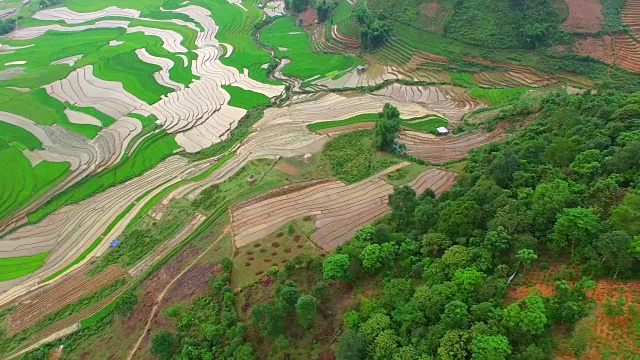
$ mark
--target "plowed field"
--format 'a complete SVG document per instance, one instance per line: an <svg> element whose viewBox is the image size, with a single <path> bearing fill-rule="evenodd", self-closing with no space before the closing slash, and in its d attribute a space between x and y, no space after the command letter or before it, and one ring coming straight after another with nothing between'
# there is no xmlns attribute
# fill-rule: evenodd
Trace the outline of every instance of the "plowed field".
<svg viewBox="0 0 640 360"><path fill-rule="evenodd" d="M371 178L349 186L337 181L321 183L254 202L250 201L232 210L234 238L238 248L269 235L287 223L306 216L316 216L316 230L310 239L319 246L328 251L349 240L357 229L381 216L390 210L387 196L393 192L393 186L383 180L379 174ZM430 187L438 194L448 190L455 181L455 173L431 168L416 178L410 185L420 193Z"/></svg>
<svg viewBox="0 0 640 360"><path fill-rule="evenodd" d="M453 160L461 159L467 156L470 150L488 143L502 138L504 134L498 130L490 133L472 133L456 136L452 135L443 137L438 137L431 135L412 132L401 132L398 138L400 142L406 145L406 152L411 155L432 163L441 163Z"/></svg>
<svg viewBox="0 0 640 360"><path fill-rule="evenodd" d="M89 269L86 266L79 269L62 280L26 296L18 300L16 309L10 313L9 320L9 331L16 332L26 328L33 324L43 317L60 309L66 305L74 302L84 296L88 295L105 286L122 276L126 274L124 270L115 266L111 266L107 268L102 272L94 277L89 278L85 275Z"/></svg>

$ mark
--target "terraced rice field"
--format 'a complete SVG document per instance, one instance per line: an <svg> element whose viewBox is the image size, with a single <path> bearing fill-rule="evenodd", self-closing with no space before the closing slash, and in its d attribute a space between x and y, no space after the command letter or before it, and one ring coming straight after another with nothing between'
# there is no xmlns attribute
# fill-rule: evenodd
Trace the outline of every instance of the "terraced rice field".
<svg viewBox="0 0 640 360"><path fill-rule="evenodd" d="M126 274L124 270L117 267L113 266L106 269L98 276L91 278L87 277L87 267L79 269L71 275L56 283L29 294L21 298L16 301L17 306L10 314L8 323L10 332L14 333L27 328L48 314L50 314L103 287Z"/></svg>
<svg viewBox="0 0 640 360"><path fill-rule="evenodd" d="M293 19L288 17L277 20L271 25L261 30L260 35L263 43L274 48L276 57L281 58L287 58L292 61L281 70L286 75L304 79L315 77L330 77L339 72L345 70L355 67L361 63L357 58L342 55L326 54L317 53L312 51L309 45L308 35L303 28L296 27Z"/></svg>
<svg viewBox="0 0 640 360"><path fill-rule="evenodd" d="M270 234L282 226L294 220L308 216L315 216L317 231L312 234L311 240L323 249L328 251L349 240L359 228L390 211L388 204L388 195L393 192L393 186L383 180L383 176L399 167L395 167L366 180L348 186L338 181L315 182L287 189L282 189L270 197L248 202L232 209L234 240L237 247L245 246ZM431 187L438 195L452 186L455 180L455 173L432 168L419 175L410 185L420 193Z"/></svg>
<svg viewBox="0 0 640 360"><path fill-rule="evenodd" d="M481 132L475 133L469 133L461 135L451 135L443 137L406 131L399 134L398 138L399 142L405 144L407 154L411 155L424 160L430 163L442 163L454 160L458 160L467 156L470 150L496 140L503 139L504 135L501 131L494 131L490 133L485 133Z"/></svg>
<svg viewBox="0 0 640 360"><path fill-rule="evenodd" d="M631 71L640 71L640 43L637 42L640 40L640 1L634 0L628 0L622 10L622 22L629 27L630 36L626 34L616 34L613 36L616 60L616 64Z"/></svg>

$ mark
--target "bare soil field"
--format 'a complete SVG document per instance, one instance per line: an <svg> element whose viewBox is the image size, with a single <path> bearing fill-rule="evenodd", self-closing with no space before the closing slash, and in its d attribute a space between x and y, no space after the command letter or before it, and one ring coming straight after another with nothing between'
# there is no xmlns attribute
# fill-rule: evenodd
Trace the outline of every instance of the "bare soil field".
<svg viewBox="0 0 640 360"><path fill-rule="evenodd" d="M84 296L88 295L120 278L126 274L124 270L114 265L110 266L99 274L89 278L86 274L90 267L85 265L60 281L54 283L17 300L17 308L9 314L9 332L16 332L29 327L45 316L54 312L60 309L66 305L74 302Z"/></svg>
<svg viewBox="0 0 640 360"><path fill-rule="evenodd" d="M126 286L123 286L112 294L102 299L98 302L55 323L39 331L31 336L28 342L25 342L21 347L17 349L19 351L26 348L63 330L78 323L82 320L90 316L109 304L119 295L126 290Z"/></svg>
<svg viewBox="0 0 640 360"><path fill-rule="evenodd" d="M614 63L615 59L614 46L612 37L609 35L596 36L598 37L593 36L578 38L573 46L576 53L583 56L589 56L602 61L610 65Z"/></svg>
<svg viewBox="0 0 640 360"><path fill-rule="evenodd" d="M586 332L589 337L589 345L583 358L588 359L635 358L630 354L637 354L640 350L640 341L637 337L637 331L640 321L640 280L626 281L607 279L598 279L594 290L587 293L595 302L595 307L592 313L578 323L575 331ZM555 287L555 283L558 277L567 280L572 283L579 278L580 273L578 268L565 267L556 263L550 265L548 269L542 269L536 265L521 275L521 279L517 279L518 285L513 285L508 288L505 300L509 303L522 299L531 293L537 291L546 296L552 295ZM621 296L624 300L624 314L617 316L607 316L603 305L609 301L615 304ZM568 347L568 340L562 339L555 359L576 359L573 353Z"/></svg>
<svg viewBox="0 0 640 360"><path fill-rule="evenodd" d="M315 244L328 251L349 240L357 229L383 215L390 210L387 196L393 192L393 186L382 179L383 173L349 186L337 181L326 182L283 195L267 198L258 202L250 202L245 205L232 209L233 227L235 245L239 248L265 237L291 221L308 216L316 216L316 230L310 238ZM445 191L453 184L455 173L436 169L431 169L421 175L410 184L420 191L432 187L438 194Z"/></svg>
<svg viewBox="0 0 640 360"><path fill-rule="evenodd" d="M295 175L299 172L299 169L292 165L288 163L283 162L279 162L275 167L275 169L277 169L286 173L287 174L294 176Z"/></svg>
<svg viewBox="0 0 640 360"><path fill-rule="evenodd" d="M640 44L626 34L615 34L614 37L616 60L616 64L630 71L640 71Z"/></svg>
<svg viewBox="0 0 640 360"><path fill-rule="evenodd" d="M435 0L431 2L426 2L420 5L419 10L420 16L420 20L424 29L428 30L435 31L439 33L443 33L443 27L446 21L448 15L441 4Z"/></svg>
<svg viewBox="0 0 640 360"><path fill-rule="evenodd" d="M567 20L562 25L562 29L573 32L597 32L601 30L604 19L602 12L602 6L601 2L594 0L565 0L569 6L570 11Z"/></svg>
<svg viewBox="0 0 640 360"><path fill-rule="evenodd" d="M406 153L432 163L441 163L453 160L461 159L467 156L470 150L488 143L494 141L498 140L504 137L504 133L500 131L494 131L490 133L485 133L481 132L475 133L469 133L461 135L451 135L442 137L414 132L402 131L398 137L399 141L406 145Z"/></svg>
<svg viewBox="0 0 640 360"><path fill-rule="evenodd" d="M626 4L622 10L622 23L629 25L630 32L636 39L640 39L640 1L634 0L627 0Z"/></svg>

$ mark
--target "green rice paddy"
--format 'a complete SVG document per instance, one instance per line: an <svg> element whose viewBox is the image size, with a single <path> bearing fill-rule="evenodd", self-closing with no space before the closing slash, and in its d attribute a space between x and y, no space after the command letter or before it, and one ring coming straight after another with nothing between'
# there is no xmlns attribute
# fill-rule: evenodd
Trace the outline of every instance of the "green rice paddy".
<svg viewBox="0 0 640 360"><path fill-rule="evenodd" d="M61 180L69 174L69 164L65 162L58 163L43 161L33 167L17 145L0 150L0 189L0 218L4 217L12 211L17 210L21 208L36 197Z"/></svg>
<svg viewBox="0 0 640 360"><path fill-rule="evenodd" d="M434 115L426 115L426 116L408 119L401 119L401 125L412 130L421 132L434 133L438 127L444 126L448 126L448 121L440 116ZM316 131L359 123L376 122L379 118L378 114L362 114L343 120L319 122L313 123L306 126L311 131Z"/></svg>
<svg viewBox="0 0 640 360"><path fill-rule="evenodd" d="M228 85L224 85L221 87L231 95L231 99L228 103L228 105L241 108L248 110L259 105L266 105L270 103L270 99L266 96L260 93L255 92L248 90L243 89L239 87Z"/></svg>
<svg viewBox="0 0 640 360"><path fill-rule="evenodd" d="M283 74L303 79L307 79L316 76L326 77L336 73L357 66L362 62L359 59L348 56L329 54L322 54L311 51L308 34L301 28L296 27L294 20L290 17L284 17L277 20L271 25L262 29L260 33L261 40L265 45L273 47L275 52L276 57L290 59L291 63L285 66L282 70Z"/></svg>
<svg viewBox="0 0 640 360"><path fill-rule="evenodd" d="M14 279L31 273L38 269L43 265L48 253L46 252L37 255L29 256L6 258L0 258L0 281L4 281Z"/></svg>
<svg viewBox="0 0 640 360"><path fill-rule="evenodd" d="M174 136L169 136L163 130L147 138L141 142L131 156L126 157L117 164L93 176L84 179L62 192L58 194L34 212L28 215L29 222L35 222L39 221L57 209L65 205L78 202L118 184L122 183L140 175L154 167L161 161L172 154L179 147L175 140Z"/></svg>
<svg viewBox="0 0 640 360"><path fill-rule="evenodd" d="M526 88L518 88L496 89L490 89L474 87L470 92L470 96L476 99L481 100L486 102L490 105L495 107L499 106L503 106L508 104L514 100L518 99L522 95L529 90Z"/></svg>

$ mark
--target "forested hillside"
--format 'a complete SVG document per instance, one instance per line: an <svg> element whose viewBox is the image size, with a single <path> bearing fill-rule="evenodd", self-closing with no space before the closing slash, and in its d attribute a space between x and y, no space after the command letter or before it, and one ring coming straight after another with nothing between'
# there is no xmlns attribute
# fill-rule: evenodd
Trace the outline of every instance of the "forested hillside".
<svg viewBox="0 0 640 360"><path fill-rule="evenodd" d="M430 191L419 195L408 187L400 187L390 196L391 214L378 223L361 228L352 240L327 257L298 257L280 269L272 269L261 283L245 288L235 299L235 312L227 275L212 282L213 295L196 301L190 308L174 315L177 333L161 332L154 339L154 349L161 358L175 356L180 359L205 358L212 348L215 354L239 359L297 357L310 353L327 356L334 352L337 359L543 359L551 358L558 338L551 335L559 328L570 329L593 309L593 301L587 294L598 277L629 278L637 276L640 257L640 126L640 96L611 92L597 95L551 95L537 108L522 106L498 116L495 121L525 122L535 118L532 123L502 142L493 143L473 152L456 186L438 198ZM533 266L547 267L550 261L575 266L575 270L557 281L553 293L547 297L533 289L525 298L505 302L506 290ZM577 356L586 350L588 343L571 341L571 348ZM212 316L204 316L203 306L217 309Z"/></svg>

